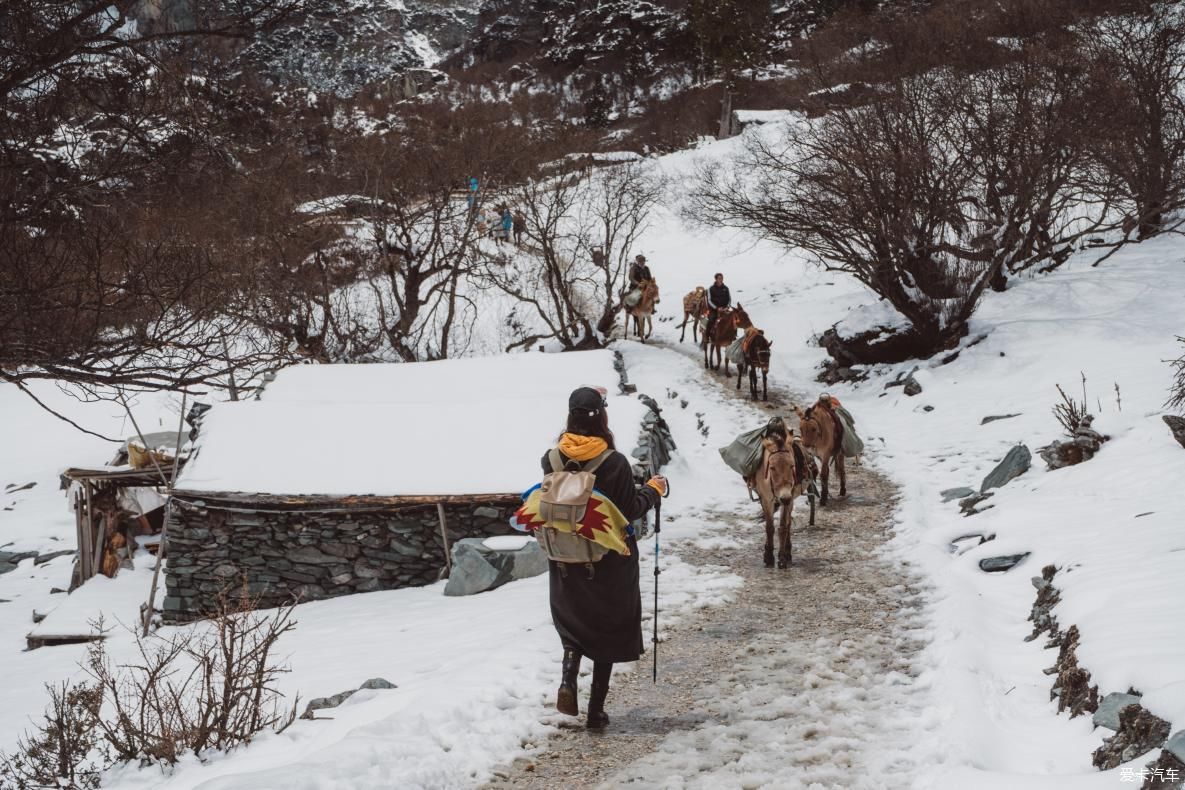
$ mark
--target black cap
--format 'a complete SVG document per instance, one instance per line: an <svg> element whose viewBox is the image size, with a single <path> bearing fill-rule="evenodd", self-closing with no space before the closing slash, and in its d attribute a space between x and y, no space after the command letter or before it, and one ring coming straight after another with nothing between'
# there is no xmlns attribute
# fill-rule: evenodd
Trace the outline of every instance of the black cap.
<svg viewBox="0 0 1185 790"><path fill-rule="evenodd" d="M568 404L569 412L587 413L591 416L597 413L607 405L605 398L601 392L591 387L579 387L570 394Z"/></svg>

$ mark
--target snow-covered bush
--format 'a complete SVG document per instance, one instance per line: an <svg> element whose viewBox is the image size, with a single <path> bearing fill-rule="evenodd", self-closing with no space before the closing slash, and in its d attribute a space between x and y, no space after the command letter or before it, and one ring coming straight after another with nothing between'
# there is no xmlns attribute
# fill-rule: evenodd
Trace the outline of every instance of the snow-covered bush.
<svg viewBox="0 0 1185 790"><path fill-rule="evenodd" d="M35 732L24 736L18 742L16 754L0 756L0 789L15 790L50 787L66 790L90 790L99 786L99 776L103 766L96 758L96 749L101 753L99 737L95 727L102 698L102 691L95 685L63 683L59 685L45 685L50 697L50 704L41 721L34 723Z"/></svg>

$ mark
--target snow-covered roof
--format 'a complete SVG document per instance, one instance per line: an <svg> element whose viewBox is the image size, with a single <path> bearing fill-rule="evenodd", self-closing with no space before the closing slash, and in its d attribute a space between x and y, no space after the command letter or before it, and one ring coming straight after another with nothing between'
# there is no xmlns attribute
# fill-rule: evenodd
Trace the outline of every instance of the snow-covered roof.
<svg viewBox="0 0 1185 790"><path fill-rule="evenodd" d="M370 495L387 497L518 493L539 481L541 455L554 443L566 422L568 394L577 386L596 385L616 393L618 380L611 351L593 351L559 354L534 353L409 364L331 365L296 366L280 371L258 400L217 404L204 416L195 456L179 478L176 490L190 492L231 492L288 495ZM610 396L610 425L620 437L636 436L646 407L634 397Z"/></svg>
<svg viewBox="0 0 1185 790"><path fill-rule="evenodd" d="M737 122L743 125L754 124L762 124L779 122L787 120L795 114L791 111L787 110L748 110L738 109L733 112Z"/></svg>

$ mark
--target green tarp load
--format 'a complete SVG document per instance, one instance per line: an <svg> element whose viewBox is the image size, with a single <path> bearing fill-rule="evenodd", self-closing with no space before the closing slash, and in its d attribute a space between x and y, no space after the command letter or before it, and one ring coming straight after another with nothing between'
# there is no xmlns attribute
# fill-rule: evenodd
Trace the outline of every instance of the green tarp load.
<svg viewBox="0 0 1185 790"><path fill-rule="evenodd" d="M771 428L778 430L785 435L786 427L780 417L774 417L765 425L753 430L740 434L729 446L719 449L722 460L731 468L747 478L754 475L762 462L763 454L762 439Z"/></svg>
<svg viewBox="0 0 1185 790"><path fill-rule="evenodd" d="M726 357L733 363L739 366L744 363L744 354L742 346L744 339L742 336L729 345L726 351Z"/></svg>
<svg viewBox="0 0 1185 790"><path fill-rule="evenodd" d="M854 457L862 454L865 445L854 429L854 418L842 405L834 404L834 411L843 424L844 430L841 445L842 451L845 457Z"/></svg>

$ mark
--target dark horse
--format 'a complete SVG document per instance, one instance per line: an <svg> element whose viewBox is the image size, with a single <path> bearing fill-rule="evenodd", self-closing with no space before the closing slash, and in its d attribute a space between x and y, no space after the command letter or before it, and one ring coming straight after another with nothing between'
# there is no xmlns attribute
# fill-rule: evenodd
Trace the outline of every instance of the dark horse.
<svg viewBox="0 0 1185 790"><path fill-rule="evenodd" d="M705 368L719 370L721 359L724 363L725 374L729 376L728 359L722 350L737 340L737 329L747 329L752 326L751 320L740 304L732 308L724 308L718 311L710 336L706 329L701 336L701 343L704 349L705 359ZM715 358L713 365L712 360L713 354Z"/></svg>
<svg viewBox="0 0 1185 790"><path fill-rule="evenodd" d="M762 377L762 401L768 401L768 394L767 383L770 360L770 349L773 342L766 339L763 330L752 328L747 331L746 337L742 344L743 359L738 365L738 376L736 388L740 391L743 374L748 370L751 396L755 401L757 397L757 373L759 369Z"/></svg>

